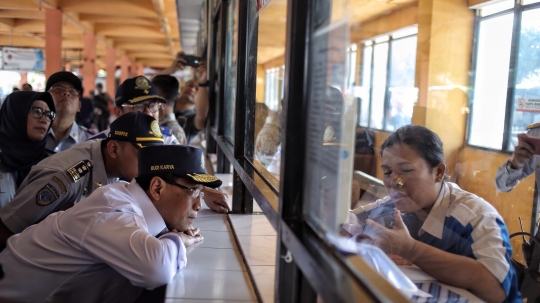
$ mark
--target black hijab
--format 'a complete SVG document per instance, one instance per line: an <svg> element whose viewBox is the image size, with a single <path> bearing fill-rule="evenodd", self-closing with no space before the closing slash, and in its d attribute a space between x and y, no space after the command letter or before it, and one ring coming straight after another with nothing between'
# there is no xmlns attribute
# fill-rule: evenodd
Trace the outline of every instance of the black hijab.
<svg viewBox="0 0 540 303"><path fill-rule="evenodd" d="M50 111L56 111L52 97L48 92L19 91L13 93L8 96L0 110L0 163L4 169L10 172L15 172L18 185L22 181L32 166L46 157L46 137L42 140L37 142L30 139L27 133L28 114L34 101L39 100L44 101L49 107ZM52 124L52 122L47 131L48 132Z"/></svg>

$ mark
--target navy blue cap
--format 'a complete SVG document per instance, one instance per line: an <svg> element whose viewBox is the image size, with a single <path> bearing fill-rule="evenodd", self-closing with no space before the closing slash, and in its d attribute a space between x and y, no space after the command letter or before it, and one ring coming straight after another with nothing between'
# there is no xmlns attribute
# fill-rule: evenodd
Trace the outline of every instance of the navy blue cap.
<svg viewBox="0 0 540 303"><path fill-rule="evenodd" d="M150 99L158 99L162 103L168 103L165 99L159 96L156 87L146 77L142 76L137 76L139 77L130 78L124 81L118 88L116 93L115 102L116 106L122 106L122 104L135 104L143 102Z"/></svg>
<svg viewBox="0 0 540 303"><path fill-rule="evenodd" d="M138 154L138 176L164 174L171 173L177 176L211 188L216 188L222 185L222 181L215 176L207 174L205 168L204 154L201 149L194 147L179 145L164 145L160 146L151 146L140 150Z"/></svg>
<svg viewBox="0 0 540 303"><path fill-rule="evenodd" d="M156 145L163 145L164 140L160 128L156 119L149 115L138 112L130 112L124 114L111 123L108 138L113 140L130 142L138 149L144 147Z"/></svg>
<svg viewBox="0 0 540 303"><path fill-rule="evenodd" d="M46 88L45 86L45 91L49 91L50 88L55 84L59 82L66 82L72 84L75 89L80 93L78 94L82 94L83 90L82 83L80 79L77 76L70 72L65 71L61 71L53 74L47 79Z"/></svg>

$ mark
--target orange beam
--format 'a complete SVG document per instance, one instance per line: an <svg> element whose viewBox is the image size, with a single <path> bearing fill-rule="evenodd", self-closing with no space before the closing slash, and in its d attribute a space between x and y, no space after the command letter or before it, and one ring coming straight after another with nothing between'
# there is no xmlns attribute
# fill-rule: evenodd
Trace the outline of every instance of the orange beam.
<svg viewBox="0 0 540 303"><path fill-rule="evenodd" d="M62 67L61 53L62 49L62 11L55 9L49 9L49 8L45 10L45 53L46 59L45 66L45 72L46 78L50 77L55 72L61 71Z"/></svg>
<svg viewBox="0 0 540 303"><path fill-rule="evenodd" d="M107 47L106 52L106 90L109 96L114 99L115 95L116 87L115 82L116 60L116 52L115 48L111 47Z"/></svg>
<svg viewBox="0 0 540 303"><path fill-rule="evenodd" d="M129 61L127 56L126 55L122 55L121 60L121 69L120 84L124 82L125 80L129 78L128 71L129 65Z"/></svg>
<svg viewBox="0 0 540 303"><path fill-rule="evenodd" d="M96 58L96 39L95 35L88 33L84 33L84 37L83 60L84 60L82 72L83 76L83 85L84 91L83 96L88 96L90 91L94 90L96 74L96 66L95 62Z"/></svg>

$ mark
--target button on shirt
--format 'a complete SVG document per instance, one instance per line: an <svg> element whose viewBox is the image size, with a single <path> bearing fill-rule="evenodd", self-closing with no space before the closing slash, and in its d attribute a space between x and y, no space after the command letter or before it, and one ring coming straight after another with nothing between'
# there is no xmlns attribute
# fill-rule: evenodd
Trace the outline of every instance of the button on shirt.
<svg viewBox="0 0 540 303"><path fill-rule="evenodd" d="M0 210L0 217L3 223L14 233L19 233L30 225L38 223L51 213L69 208L99 187L117 181L117 178L108 180L101 150L101 140L95 140L81 143L69 149L46 158L34 166L19 187L15 196L7 205ZM83 175L76 182L67 170L83 160L91 161L92 168L89 172ZM49 200L45 201L40 200L40 192L47 192Z"/></svg>
<svg viewBox="0 0 540 303"><path fill-rule="evenodd" d="M133 286L152 289L170 282L176 273L186 266L186 249L180 237L174 233L167 233L155 238L166 226L161 216L142 188L134 180L130 183L120 182L99 188L89 197L70 209L52 214L39 224L29 227L21 233L10 238L6 248L0 255L0 262L4 267L5 276L0 282L0 298L11 299L24 302L101 302L117 300L116 296L129 294ZM117 273L130 282L116 286L121 280Z"/></svg>
<svg viewBox="0 0 540 303"><path fill-rule="evenodd" d="M80 142L84 142L85 141L92 136L85 127L79 125L74 121L70 129L66 134L64 138L58 139L54 134L53 128L51 127L47 135L47 141L46 148L55 152L63 151Z"/></svg>

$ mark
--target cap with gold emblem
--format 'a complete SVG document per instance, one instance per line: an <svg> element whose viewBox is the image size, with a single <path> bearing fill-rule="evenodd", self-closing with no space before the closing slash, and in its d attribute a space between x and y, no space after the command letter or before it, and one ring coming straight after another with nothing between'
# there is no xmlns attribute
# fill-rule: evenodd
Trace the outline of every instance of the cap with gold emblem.
<svg viewBox="0 0 540 303"><path fill-rule="evenodd" d="M143 102L147 100L154 99L162 103L167 103L167 100L159 96L156 88L149 79L143 76L137 76L139 77L130 78L126 80L118 87L115 98L115 102L116 106L122 106L122 104L135 104Z"/></svg>
<svg viewBox="0 0 540 303"><path fill-rule="evenodd" d="M148 175L153 175L170 173L208 187L215 188L221 186L222 181L216 177L206 173L204 159L204 155L201 149L189 146L175 145L165 145L161 146L153 146L141 149L138 154L138 166L139 176Z"/></svg>
<svg viewBox="0 0 540 303"><path fill-rule="evenodd" d="M138 112L130 112L124 114L111 123L108 138L119 141L126 141L132 143L137 149L148 146L155 145L163 145L164 140L160 128L156 119L151 116Z"/></svg>

